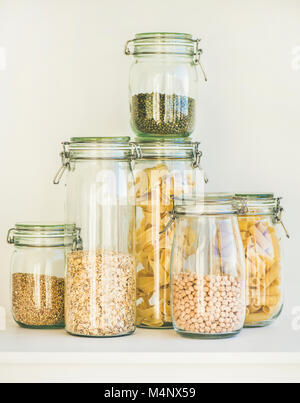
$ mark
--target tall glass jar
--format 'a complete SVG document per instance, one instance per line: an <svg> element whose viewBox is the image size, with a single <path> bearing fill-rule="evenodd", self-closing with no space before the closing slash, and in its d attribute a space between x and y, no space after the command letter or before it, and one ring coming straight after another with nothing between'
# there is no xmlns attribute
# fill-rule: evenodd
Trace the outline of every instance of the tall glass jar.
<svg viewBox="0 0 300 403"><path fill-rule="evenodd" d="M20 223L15 225L15 228L9 231L7 240L9 244L14 244L15 248L12 258L11 265L11 285L12 307L13 316L17 324L22 327L29 328L47 329L56 328L64 328L64 305L65 283L65 252L72 249L75 230L74 226L66 227L62 224L38 223Z"/></svg>
<svg viewBox="0 0 300 403"><path fill-rule="evenodd" d="M127 42L125 51L126 55L134 55L134 60L130 72L130 100L131 122L132 129L138 136L147 137L189 137L195 129L199 93L199 83L197 67L200 63L200 58L202 51L199 45L201 40L195 39L189 34L171 33L146 33L136 35L135 39Z"/></svg>
<svg viewBox="0 0 300 403"><path fill-rule="evenodd" d="M167 140L158 142L144 141L135 144L138 156L134 165L135 189L136 194L137 216L135 233L136 237L137 292L137 323L138 327L157 329L166 328L172 328L170 293L171 275L170 277L171 253L174 234L174 225L171 225L163 234L162 232L169 220L169 213L173 207L172 197L175 196L182 201L186 198L195 197L197 193L203 192L203 173L200 167L201 152L198 143L182 140ZM184 250L187 257L191 252L188 247Z"/></svg>
<svg viewBox="0 0 300 403"><path fill-rule="evenodd" d="M92 337L111 337L129 335L135 331L136 309L136 283L134 230L135 226L135 204L130 192L133 187L133 177L131 168L132 152L132 147L129 143L129 138L74 138L68 143L64 143L63 165L54 182L58 183L63 173L67 169L66 190L66 223L75 223L80 230L80 237L77 241L77 248L67 255L66 296L66 330L73 335Z"/></svg>
<svg viewBox="0 0 300 403"><path fill-rule="evenodd" d="M243 328L246 308L245 293L245 266L243 248L238 224L237 211L233 205L233 196L221 194L207 194L204 199L186 201L181 205L176 204L172 217L175 222L175 236L172 255L172 313L175 330L182 335L205 339L224 338L230 338L240 333Z"/></svg>
<svg viewBox="0 0 300 403"><path fill-rule="evenodd" d="M271 324L280 316L283 306L282 267L281 237L277 229L279 223L281 223L281 214L283 210L280 206L280 199L276 199L273 194L240 194L235 196L241 210L239 217L239 225L244 246L244 253L246 265L247 282L247 311L245 327L263 327Z"/></svg>

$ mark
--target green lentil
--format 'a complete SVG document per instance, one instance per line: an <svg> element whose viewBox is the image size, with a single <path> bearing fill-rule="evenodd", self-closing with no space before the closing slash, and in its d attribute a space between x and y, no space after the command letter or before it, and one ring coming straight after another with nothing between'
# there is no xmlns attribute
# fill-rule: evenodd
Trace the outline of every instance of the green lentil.
<svg viewBox="0 0 300 403"><path fill-rule="evenodd" d="M140 136L177 136L187 137L193 132L195 125L195 99L188 97L174 94L170 95L159 93L141 93L132 97L131 113L132 117L132 126L134 131Z"/></svg>

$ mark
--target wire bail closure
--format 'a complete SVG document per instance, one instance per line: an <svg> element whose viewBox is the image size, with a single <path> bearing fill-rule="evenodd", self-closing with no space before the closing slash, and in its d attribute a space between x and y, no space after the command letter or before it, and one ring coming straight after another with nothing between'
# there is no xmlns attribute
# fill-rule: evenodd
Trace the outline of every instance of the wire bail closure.
<svg viewBox="0 0 300 403"><path fill-rule="evenodd" d="M200 148L201 144L200 142L196 142L194 148L194 158L193 165L192 165L194 169L198 169L202 170L201 161L201 159L203 155L203 153ZM205 172L204 173L204 179L206 185L209 181L209 180Z"/></svg>
<svg viewBox="0 0 300 403"><path fill-rule="evenodd" d="M199 65L203 74L204 78L204 79L207 83L208 81L207 75L201 63L201 57L203 53L203 49L199 47L201 46L200 45L201 39L198 39L194 40L196 47L194 58L194 63L197 65Z"/></svg>
<svg viewBox="0 0 300 403"><path fill-rule="evenodd" d="M10 244L14 244L15 240L14 241L14 236L13 234L15 230L15 228L13 228L8 231L7 239L7 243Z"/></svg>
<svg viewBox="0 0 300 403"><path fill-rule="evenodd" d="M135 142L131 142L132 152L132 158L133 160L142 159L143 157L143 155L142 150L140 145Z"/></svg>
<svg viewBox="0 0 300 403"><path fill-rule="evenodd" d="M241 205L237 207L238 211L238 214L241 215L247 215L249 213L249 209L248 205L247 200L243 199L241 202Z"/></svg>
<svg viewBox="0 0 300 403"><path fill-rule="evenodd" d="M60 154L62 162L62 165L58 171L53 181L54 185L58 185L60 182L67 168L68 169L70 165L70 155L68 150L67 149L70 143L68 142L64 142L62 143L63 147L63 152Z"/></svg>
<svg viewBox="0 0 300 403"><path fill-rule="evenodd" d="M72 250L74 251L78 251L83 249L83 245L81 235L81 228L76 228L76 234L74 238Z"/></svg>
<svg viewBox="0 0 300 403"><path fill-rule="evenodd" d="M288 231L282 220L282 216L284 209L281 205L281 198L277 198L276 200L275 215L275 222L281 224L285 232L288 239L290 239L290 236Z"/></svg>
<svg viewBox="0 0 300 403"><path fill-rule="evenodd" d="M281 202L282 198L277 198L275 199L276 205L274 209L274 220L275 224L281 224L285 232L288 239L290 239L290 237L289 233L282 220L282 214L284 210L285 209L281 206ZM246 216L249 212L249 207L246 199L242 199L240 202L241 204L238 209L238 214Z"/></svg>

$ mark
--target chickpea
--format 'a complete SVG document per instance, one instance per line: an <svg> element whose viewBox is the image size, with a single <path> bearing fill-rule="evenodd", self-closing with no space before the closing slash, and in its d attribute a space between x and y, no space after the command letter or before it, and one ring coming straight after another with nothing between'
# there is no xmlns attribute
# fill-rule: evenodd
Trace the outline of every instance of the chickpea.
<svg viewBox="0 0 300 403"><path fill-rule="evenodd" d="M243 306L241 299L241 282L237 279L231 276L199 276L195 273L189 273L185 272L175 276L173 287L173 308L175 323L180 329L187 331L206 334L217 334L232 333L242 327L244 317Z"/></svg>

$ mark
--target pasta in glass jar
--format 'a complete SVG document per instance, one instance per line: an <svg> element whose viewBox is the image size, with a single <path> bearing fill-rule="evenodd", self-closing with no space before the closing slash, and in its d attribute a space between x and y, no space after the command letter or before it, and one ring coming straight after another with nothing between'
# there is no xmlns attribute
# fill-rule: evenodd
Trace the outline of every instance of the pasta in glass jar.
<svg viewBox="0 0 300 403"><path fill-rule="evenodd" d="M156 329L163 328L172 328L170 293L171 275L170 277L171 252L175 229L173 224L163 234L162 232L169 220L169 213L173 207L172 196L176 196L179 200L195 196L197 192L203 190L195 186L203 184L203 174L200 168L201 151L199 149L199 144L184 140L170 141L166 140L159 142L151 142L145 141L135 144L138 150L139 157L136 161L134 168L136 203L137 207L136 238L137 293L137 323L139 327ZM184 252L188 255L190 251L187 247Z"/></svg>
<svg viewBox="0 0 300 403"><path fill-rule="evenodd" d="M247 311L245 325L247 327L263 327L272 324L281 314L283 307L282 266L281 238L277 230L277 224L281 222L281 214L283 210L280 206L280 199L276 199L273 194L240 194L236 196L236 200L240 207L239 224L244 248L246 267L247 303Z"/></svg>

